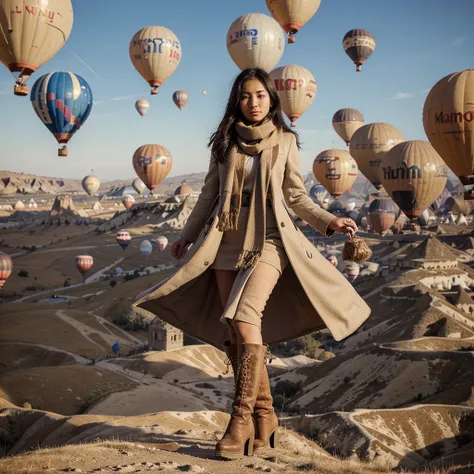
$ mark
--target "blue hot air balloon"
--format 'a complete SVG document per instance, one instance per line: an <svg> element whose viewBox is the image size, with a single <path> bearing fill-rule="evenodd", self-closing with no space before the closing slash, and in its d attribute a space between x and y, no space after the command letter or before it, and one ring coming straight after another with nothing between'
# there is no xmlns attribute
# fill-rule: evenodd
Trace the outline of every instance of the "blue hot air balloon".
<svg viewBox="0 0 474 474"><path fill-rule="evenodd" d="M320 184L315 184L310 190L309 194L311 198L315 201L323 202L323 201L327 194L327 190Z"/></svg>
<svg viewBox="0 0 474 474"><path fill-rule="evenodd" d="M93 99L91 88L83 78L71 72L53 72L40 77L33 86L30 99L37 115L60 144L67 144L74 134L86 121L92 109ZM69 155L65 145L58 150L58 156L65 156Z"/></svg>
<svg viewBox="0 0 474 474"><path fill-rule="evenodd" d="M118 354L120 349L120 345L119 345L118 341L114 341L116 342L112 345L112 350L115 355L117 355Z"/></svg>

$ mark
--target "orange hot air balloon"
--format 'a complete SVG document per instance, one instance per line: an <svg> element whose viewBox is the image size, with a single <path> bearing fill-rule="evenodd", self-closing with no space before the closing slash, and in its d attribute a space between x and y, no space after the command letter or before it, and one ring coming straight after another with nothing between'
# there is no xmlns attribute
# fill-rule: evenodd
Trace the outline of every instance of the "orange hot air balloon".
<svg viewBox="0 0 474 474"><path fill-rule="evenodd" d="M129 54L133 65L140 74L151 86L151 94L154 95L158 94L158 89L165 80L173 74L179 65L182 53L180 42L174 33L170 30L161 26L149 26L138 31L133 37L130 43L129 50Z"/></svg>
<svg viewBox="0 0 474 474"><path fill-rule="evenodd" d="M381 162L384 154L394 146L406 140L401 131L392 125L380 122L363 125L353 135L350 142L350 154L357 162L359 169L370 182L379 190L382 188L381 179Z"/></svg>
<svg viewBox="0 0 474 474"><path fill-rule="evenodd" d="M315 97L317 89L317 84L311 72L303 67L295 65L288 65L271 71L270 76L274 82L277 91L281 101L281 107L290 120L292 128L296 126L296 121L307 109L312 103Z"/></svg>
<svg viewBox="0 0 474 474"><path fill-rule="evenodd" d="M24 83L37 69L55 56L68 40L73 26L73 8L70 0L19 0L11 1L1 0L0 5L0 60L12 73L20 73L14 89L15 95L24 96L28 95L28 86Z"/></svg>
<svg viewBox="0 0 474 474"><path fill-rule="evenodd" d="M7 254L0 252L0 289L2 288L6 280L8 279L12 272L13 267L13 263L11 257Z"/></svg>
<svg viewBox="0 0 474 474"><path fill-rule="evenodd" d="M316 178L332 196L337 197L341 195L353 185L358 175L358 167L356 162L348 152L344 150L329 149L322 152L316 157L313 163L313 173Z"/></svg>
<svg viewBox="0 0 474 474"><path fill-rule="evenodd" d="M382 183L385 189L400 208L409 218L419 217L440 195L446 185L448 172L447 166L429 142L418 140L402 142L394 147L382 158Z"/></svg>
<svg viewBox="0 0 474 474"><path fill-rule="evenodd" d="M135 198L131 195L127 195L123 198L122 203L127 210L131 208L135 202Z"/></svg>
<svg viewBox="0 0 474 474"><path fill-rule="evenodd" d="M182 90L178 90L174 92L173 97L173 101L180 111L187 104L189 96L187 92Z"/></svg>
<svg viewBox="0 0 474 474"><path fill-rule="evenodd" d="M293 0L290 2L287 0L266 0L267 7L275 20L279 23L288 36L288 43L294 43L295 41L294 35L313 17L319 8L322 0Z"/></svg>
<svg viewBox="0 0 474 474"><path fill-rule="evenodd" d="M342 44L345 52L355 64L357 72L361 71L362 66L371 55L375 49L376 45L375 39L371 33L364 29L352 29L344 36Z"/></svg>
<svg viewBox="0 0 474 474"><path fill-rule="evenodd" d="M462 184L471 188L465 194L465 199L470 200L474 199L473 187L474 183L474 127L474 69L470 69L448 75L436 83L427 96L423 111L423 122L425 131L430 143L451 169L459 178Z"/></svg>
<svg viewBox="0 0 474 474"><path fill-rule="evenodd" d="M376 233L381 234L389 229L395 222L397 210L396 211L395 205L391 198L387 197L381 197L375 199L370 203L368 211L368 221Z"/></svg>
<svg viewBox="0 0 474 474"><path fill-rule="evenodd" d="M364 125L364 120L363 116L360 112L355 109L351 108L345 108L337 111L334 115L332 121L333 127L336 132L344 141L348 146L351 139L356 130L357 130Z"/></svg>
<svg viewBox="0 0 474 474"><path fill-rule="evenodd" d="M85 279L85 274L92 268L94 261L92 256L88 255L79 255L75 257L75 264L77 269Z"/></svg>
<svg viewBox="0 0 474 474"><path fill-rule="evenodd" d="M163 146L156 144L151 144L149 145L143 145L136 150L133 156L133 166L136 173L150 191L152 191L164 180L171 170L172 164L172 157L169 151Z"/></svg>

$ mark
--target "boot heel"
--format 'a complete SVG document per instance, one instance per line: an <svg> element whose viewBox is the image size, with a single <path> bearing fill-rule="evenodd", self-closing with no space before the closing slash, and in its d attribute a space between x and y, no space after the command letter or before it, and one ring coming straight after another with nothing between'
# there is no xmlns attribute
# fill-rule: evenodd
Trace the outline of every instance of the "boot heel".
<svg viewBox="0 0 474 474"><path fill-rule="evenodd" d="M254 448L254 446L255 436L253 435L252 434L246 442L244 449L244 455L249 456L253 456Z"/></svg>
<svg viewBox="0 0 474 474"><path fill-rule="evenodd" d="M278 443L278 439L277 432L278 428L276 428L270 436L269 440L269 444L271 448L275 449L276 448Z"/></svg>

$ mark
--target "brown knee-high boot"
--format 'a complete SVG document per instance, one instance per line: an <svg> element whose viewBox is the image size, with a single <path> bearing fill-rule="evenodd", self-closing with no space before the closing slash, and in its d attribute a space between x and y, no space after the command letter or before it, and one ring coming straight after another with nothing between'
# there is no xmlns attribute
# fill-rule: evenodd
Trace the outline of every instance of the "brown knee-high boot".
<svg viewBox="0 0 474 474"><path fill-rule="evenodd" d="M255 429L252 415L259 387L264 358L266 350L265 346L258 344L248 344L244 343L239 345L239 352L238 371L236 379L236 388L231 417L228 425L223 437L216 445L216 457L232 459L238 458L247 455L252 455L255 435Z"/></svg>
<svg viewBox="0 0 474 474"><path fill-rule="evenodd" d="M256 453L270 445L271 448L276 448L277 442L277 436L278 420L273 407L273 401L269 379L264 356L264 358L257 399L254 408L254 416L256 432L255 433L254 452ZM268 349L267 345L264 346Z"/></svg>

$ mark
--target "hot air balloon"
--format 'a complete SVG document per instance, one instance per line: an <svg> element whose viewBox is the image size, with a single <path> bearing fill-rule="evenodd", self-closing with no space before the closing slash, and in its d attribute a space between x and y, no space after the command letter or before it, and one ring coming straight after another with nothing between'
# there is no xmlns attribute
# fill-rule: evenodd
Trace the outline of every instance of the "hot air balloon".
<svg viewBox="0 0 474 474"><path fill-rule="evenodd" d="M326 196L323 201L323 203L322 208L326 210L328 209L331 202L331 199L330 198Z"/></svg>
<svg viewBox="0 0 474 474"><path fill-rule="evenodd" d="M320 184L316 184L310 189L309 194L312 199L317 201L322 202L327 194L327 190Z"/></svg>
<svg viewBox="0 0 474 474"><path fill-rule="evenodd" d="M240 17L235 20L230 27L227 34L227 46L229 54L236 65L242 70L249 68L261 68L268 72L276 66L282 57L284 49L284 38L283 33L278 23L270 16L258 13L252 13Z"/></svg>
<svg viewBox="0 0 474 474"><path fill-rule="evenodd" d="M162 252L164 251L168 244L168 239L164 236L162 235L157 238L156 239L155 241L160 252Z"/></svg>
<svg viewBox="0 0 474 474"><path fill-rule="evenodd" d="M294 0L290 2L287 0L266 0L267 7L275 20L279 23L288 36L288 43L294 43L295 41L294 35L311 19L320 7L321 0Z"/></svg>
<svg viewBox="0 0 474 474"><path fill-rule="evenodd" d="M355 208L356 204L356 200L352 197L351 197L347 200L346 209L349 211L353 211Z"/></svg>
<svg viewBox="0 0 474 474"><path fill-rule="evenodd" d="M202 95L207 95L207 91L205 90L203 90L201 91Z"/></svg>
<svg viewBox="0 0 474 474"><path fill-rule="evenodd" d="M153 247L150 241L146 240L145 240L141 242L140 247L140 251L144 257L148 257L152 253L153 249Z"/></svg>
<svg viewBox="0 0 474 474"><path fill-rule="evenodd" d="M114 354L114 355L118 355L120 350L120 346L118 342L119 341L115 341L111 348Z"/></svg>
<svg viewBox="0 0 474 474"><path fill-rule="evenodd" d="M444 207L445 204L448 198L452 198L452 196L450 192L449 192L447 188L444 188L439 197L433 202L431 206L434 211L436 211L442 207Z"/></svg>
<svg viewBox="0 0 474 474"><path fill-rule="evenodd" d="M362 66L371 55L375 49L376 45L375 39L369 31L362 29L353 29L346 33L343 39L342 45L346 53L356 66L356 71L361 71Z"/></svg>
<svg viewBox="0 0 474 474"><path fill-rule="evenodd" d="M392 199L382 197L374 199L370 204L368 211L368 221L376 233L381 234L389 229L394 224L396 217L396 210Z"/></svg>
<svg viewBox="0 0 474 474"><path fill-rule="evenodd" d="M132 239L129 233L125 230L121 230L117 233L116 240L117 242L123 250L126 250L130 243Z"/></svg>
<svg viewBox="0 0 474 474"><path fill-rule="evenodd" d="M127 195L123 198L122 203L127 210L131 208L135 202L135 198L131 195Z"/></svg>
<svg viewBox="0 0 474 474"><path fill-rule="evenodd" d="M357 263L348 261L345 264L343 272L348 280L352 282L356 280L360 272L360 267Z"/></svg>
<svg viewBox="0 0 474 474"><path fill-rule="evenodd" d="M189 97L187 92L182 90L178 90L174 92L173 97L173 101L180 111L187 104L188 100Z"/></svg>
<svg viewBox="0 0 474 474"><path fill-rule="evenodd" d="M343 217L346 213L346 209L343 203L336 199L331 202L331 203L328 208L328 211L337 217Z"/></svg>
<svg viewBox="0 0 474 474"><path fill-rule="evenodd" d="M83 277L85 281L85 276L88 271L92 268L94 261L92 256L88 255L79 255L75 257L75 264L77 269L83 276Z"/></svg>
<svg viewBox="0 0 474 474"><path fill-rule="evenodd" d="M318 154L313 163L313 173L316 178L332 196L337 197L341 195L353 185L357 177L358 171L357 163L347 151L343 150L329 149Z"/></svg>
<svg viewBox="0 0 474 474"><path fill-rule="evenodd" d="M428 209L425 209L422 214L418 217L418 221L421 226L425 226L428 224L430 216L429 211Z"/></svg>
<svg viewBox="0 0 474 474"><path fill-rule="evenodd" d="M410 218L418 217L429 206L436 200L446 186L448 170L447 166L429 142L417 140L400 143L385 154L382 160L382 184L395 202L406 215Z"/></svg>
<svg viewBox="0 0 474 474"><path fill-rule="evenodd" d="M20 73L14 88L14 94L20 96L27 96L29 87L24 83L38 68L53 58L64 45L68 39L73 25L73 8L70 0L18 0L14 2L2 0L0 4L0 61L13 73Z"/></svg>
<svg viewBox="0 0 474 474"><path fill-rule="evenodd" d="M336 132L344 141L348 146L355 131L364 125L364 120L363 116L360 112L355 109L351 108L345 108L337 111L334 115L332 121L333 127Z"/></svg>
<svg viewBox="0 0 474 474"><path fill-rule="evenodd" d="M312 103L316 94L317 88L316 82L310 71L300 66L294 65L288 65L271 71L270 76L274 82L277 91L281 101L281 105L283 110L290 120L292 128L296 126L295 122L307 109Z"/></svg>
<svg viewBox="0 0 474 474"><path fill-rule="evenodd" d="M149 26L138 31L133 37L130 43L129 54L133 65L141 75L151 86L151 94L154 95L158 94L158 89L164 81L174 73L180 62L182 52L180 42L174 33L170 30L161 26Z"/></svg>
<svg viewBox="0 0 474 474"><path fill-rule="evenodd" d="M336 256L335 255L331 255L326 259L335 267L339 266L338 265L338 260Z"/></svg>
<svg viewBox="0 0 474 474"><path fill-rule="evenodd" d="M474 170L474 69L469 69L464 71L448 75L435 84L426 98L423 111L423 122L425 131L430 143L460 180L462 184L470 188L465 194L465 199L474 199L472 190Z"/></svg>
<svg viewBox="0 0 474 474"><path fill-rule="evenodd" d="M86 121L91 111L93 103L92 92L89 85L82 77L71 72L53 72L40 77L33 86L30 97L33 108L40 119L60 144L67 144L74 134ZM64 157L69 154L65 145L58 150L58 156Z"/></svg>
<svg viewBox="0 0 474 474"><path fill-rule="evenodd" d="M172 156L168 150L160 145L143 145L136 150L133 156L133 166L136 173L150 191L153 191L166 177L170 171L172 166Z"/></svg>
<svg viewBox="0 0 474 474"><path fill-rule="evenodd" d="M382 188L381 179L381 162L384 155L388 151L394 146L405 141L402 132L392 125L380 122L363 125L353 135L350 142L350 153L357 163L359 169L372 184L379 190Z"/></svg>
<svg viewBox="0 0 474 474"><path fill-rule="evenodd" d="M83 188L89 196L91 196L96 193L99 189L101 184L99 179L97 176L91 175L87 175L82 181L82 186Z"/></svg>
<svg viewBox="0 0 474 474"><path fill-rule="evenodd" d="M12 272L13 267L13 263L11 257L7 254L0 252L0 289L4 286L5 282L11 274Z"/></svg>
<svg viewBox="0 0 474 474"><path fill-rule="evenodd" d="M132 186L136 192L140 195L142 195L144 192L146 188L145 184L143 182L140 178L136 178L132 183Z"/></svg>
<svg viewBox="0 0 474 474"><path fill-rule="evenodd" d="M135 104L135 107L140 116L145 116L150 108L150 105L148 101L143 99L139 99L141 100L137 100Z"/></svg>

